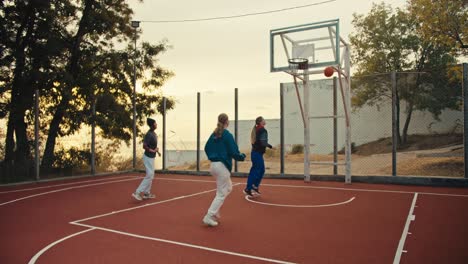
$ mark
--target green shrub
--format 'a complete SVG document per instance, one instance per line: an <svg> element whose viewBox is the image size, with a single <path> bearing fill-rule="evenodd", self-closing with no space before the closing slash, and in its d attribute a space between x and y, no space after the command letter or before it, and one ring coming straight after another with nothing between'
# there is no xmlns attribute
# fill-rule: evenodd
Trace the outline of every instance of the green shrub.
<svg viewBox="0 0 468 264"><path fill-rule="evenodd" d="M296 144L292 146L291 154L302 154L304 151L304 146L299 144Z"/></svg>

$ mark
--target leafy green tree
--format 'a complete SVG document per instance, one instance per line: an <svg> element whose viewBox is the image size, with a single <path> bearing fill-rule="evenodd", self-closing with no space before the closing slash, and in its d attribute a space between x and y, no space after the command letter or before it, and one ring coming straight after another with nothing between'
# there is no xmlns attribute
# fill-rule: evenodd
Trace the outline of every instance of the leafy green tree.
<svg viewBox="0 0 468 264"><path fill-rule="evenodd" d="M70 14L70 5L65 1L42 1L38 0L24 1L8 1L2 1L0 8L0 59L0 93L2 97L0 104L0 118L8 117L5 145L5 161L10 162L14 160L21 166L25 166L25 162L31 159L29 143L30 141L27 132L27 112L32 108L34 89L46 86L47 75L51 72L50 62L61 50L57 49L56 40L61 38L56 28L68 26L66 22L59 22L60 19L66 21Z"/></svg>
<svg viewBox="0 0 468 264"><path fill-rule="evenodd" d="M0 2L0 119L8 118L5 140L5 161L12 164L31 163L32 158L30 145L31 137L28 133L28 123L33 123L34 90L40 89L41 134L47 137L41 166L44 170L51 168L54 163L56 142L57 138L75 133L85 125L95 124L103 130L102 136L113 139L130 140L132 132L132 119L133 65L136 64L138 80L142 80L143 88L136 94L138 124L143 124L144 117L154 114L160 108L162 97L159 89L173 73L161 67L156 58L169 48L165 40L158 44L143 43L136 53L132 45L124 46L133 40L135 32L130 23L133 12L125 1L69 0L6 0ZM97 109L95 118L91 115L94 103ZM171 98L167 104L169 109L175 105Z"/></svg>
<svg viewBox="0 0 468 264"><path fill-rule="evenodd" d="M417 110L428 110L437 118L444 108L458 108L457 102L459 98L455 95L460 88L448 79L448 73L450 65L455 63L456 59L451 54L451 48L443 44L426 41L419 33L418 28L420 23L414 15L406 10L398 9L394 10L389 6L383 3L375 4L367 15L354 14L353 24L356 32L350 35L350 40L353 47L352 61L356 69L355 79L353 83L353 91L354 95L352 99L353 106L357 108L367 105L379 105L392 98L392 86L389 72L403 72L407 71L418 72L414 74L402 73L397 75L396 101L398 142L403 144L407 142L408 131L413 112ZM404 128L400 131L401 103L406 103ZM371 81L363 76L373 76Z"/></svg>
<svg viewBox="0 0 468 264"><path fill-rule="evenodd" d="M126 2L120 1L111 1L104 4L100 1L87 0L82 2L80 7L81 15L76 22L78 26L75 30L69 32L71 44L62 59L65 66L61 69L64 77L56 81L59 85L58 103L51 106L51 110L54 114L50 124L42 164L43 169L51 168L54 160L54 151L57 137L73 134L78 131L82 124L91 124L90 114L93 102L96 102L97 115L95 121L97 126L102 127L104 137L130 140L132 128L132 91L133 63L137 64L137 79L143 80L143 92L138 93L136 100L139 125L143 123L143 117L156 113L153 104L161 102L161 96L153 94L173 73L157 65L157 57L168 48L166 41L156 45L143 43L136 53L130 44L126 50L120 51L115 49L114 43L131 40L134 35L134 31L130 24L132 11Z"/></svg>
<svg viewBox="0 0 468 264"><path fill-rule="evenodd" d="M468 55L468 1L464 0L408 0L408 8L410 13L415 16L416 20L420 22L418 29L420 35L427 41L436 42L449 47L453 47L455 52L460 54Z"/></svg>

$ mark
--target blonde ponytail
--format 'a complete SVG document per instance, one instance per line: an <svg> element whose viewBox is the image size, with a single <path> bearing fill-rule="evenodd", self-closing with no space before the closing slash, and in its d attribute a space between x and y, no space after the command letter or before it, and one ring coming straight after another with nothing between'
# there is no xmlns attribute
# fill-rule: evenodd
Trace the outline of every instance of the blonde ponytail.
<svg viewBox="0 0 468 264"><path fill-rule="evenodd" d="M254 144L256 141L256 125L254 125L251 131L251 144Z"/></svg>
<svg viewBox="0 0 468 264"><path fill-rule="evenodd" d="M260 116L256 118L255 123L251 132L251 143L252 145L255 144L256 140L256 127L265 119L261 116Z"/></svg>
<svg viewBox="0 0 468 264"><path fill-rule="evenodd" d="M227 114L223 113L221 113L218 117L218 121L217 126L213 132L217 138L220 138L222 135L224 131L224 127L227 121L228 121L228 117Z"/></svg>

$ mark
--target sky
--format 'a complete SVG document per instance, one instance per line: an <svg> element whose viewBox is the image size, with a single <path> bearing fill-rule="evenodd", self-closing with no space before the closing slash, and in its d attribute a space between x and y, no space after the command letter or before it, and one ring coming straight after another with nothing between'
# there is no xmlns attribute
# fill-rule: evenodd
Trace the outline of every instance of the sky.
<svg viewBox="0 0 468 264"><path fill-rule="evenodd" d="M140 26L142 33L138 43L142 41L157 43L164 39L173 47L159 57L160 65L176 73L162 88L164 94L173 97L177 100L176 109L168 113L167 128L174 140L196 140L196 112L197 92L201 93L201 121L202 139L207 136L216 124L218 114L225 111L234 120L234 88L238 88L239 100L239 120L252 120L261 115L268 119L279 118L279 83L292 82L292 77L282 72L270 73L269 62L269 31L273 29L333 19L340 19L341 37L347 40L353 29L351 24L353 13L366 14L372 6L373 1L365 0L337 0L331 3L276 13L223 20L177 23L158 23L142 22ZM199 0L195 1L169 0L147 0L142 3L136 0L127 0L134 12L134 20L144 21L192 19L235 15L260 12L316 3L324 0L238 0L234 1L218 0ZM384 2L394 7L404 7L406 0L388 0ZM161 116L154 116L161 125Z"/></svg>

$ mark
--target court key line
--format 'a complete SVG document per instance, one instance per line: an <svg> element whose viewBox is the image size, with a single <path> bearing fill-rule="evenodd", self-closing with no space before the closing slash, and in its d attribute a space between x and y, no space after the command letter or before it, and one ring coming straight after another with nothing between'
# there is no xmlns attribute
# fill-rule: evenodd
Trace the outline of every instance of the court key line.
<svg viewBox="0 0 468 264"><path fill-rule="evenodd" d="M277 204L262 202L261 202L251 199L250 200L248 195L246 195L245 198L248 201L254 203L271 206L283 207L302 208L310 208L329 207L343 205L351 202L356 198L354 197L353 197L348 200L343 202L330 204L310 205L293 205Z"/></svg>
<svg viewBox="0 0 468 264"><path fill-rule="evenodd" d="M99 230L118 234L137 238L155 241L192 248L224 254L252 259L259 260L271 263L290 264L294 264L294 262L290 262L281 260L274 259L245 254L236 252L217 249L183 242L179 242L177 241L158 238L146 236L115 230L101 227L78 223L75 224L77 225L90 228L92 228L95 230ZM32 264L34 263L29 263Z"/></svg>
<svg viewBox="0 0 468 264"><path fill-rule="evenodd" d="M133 210L144 207L163 203L181 199L203 194L217 190L213 189L211 190L205 191L183 196L181 196L161 201L140 206L125 209L108 213L70 222L70 224L90 228L83 231L78 232L58 240L50 244L45 247L34 256L29 262L29 264L34 264L38 260L41 255L54 246L68 239L87 232L95 230L99 230L118 234L137 238L161 242L164 243L182 246L187 247L224 254L247 258L273 263L289 264L293 264L294 262L285 261L245 254L213 248L187 243L164 239L146 236L139 235L131 233L95 226L84 224L79 222L97 218L109 215L123 212ZM233 184L233 186L239 185L241 183L236 183L238 184Z"/></svg>
<svg viewBox="0 0 468 264"><path fill-rule="evenodd" d="M398 245L393 264L399 264L403 252L408 252L404 250L403 249L404 245L408 234L410 223L415 220L414 210L416 203L417 198L419 193L415 193L412 202L408 215L403 231L403 232Z"/></svg>
<svg viewBox="0 0 468 264"><path fill-rule="evenodd" d="M172 198L165 200L145 204L128 208L115 211L108 213L98 215L70 222L70 224L77 224L77 223L85 221L103 217L105 216L112 215L137 209L150 206L164 203L172 201L178 200L195 196L215 191L218 189L211 189L209 190L203 191L187 195L180 196ZM232 186L239 185L237 184L236 184Z"/></svg>

